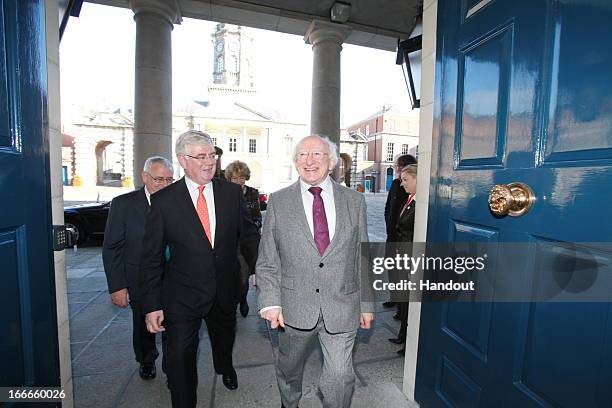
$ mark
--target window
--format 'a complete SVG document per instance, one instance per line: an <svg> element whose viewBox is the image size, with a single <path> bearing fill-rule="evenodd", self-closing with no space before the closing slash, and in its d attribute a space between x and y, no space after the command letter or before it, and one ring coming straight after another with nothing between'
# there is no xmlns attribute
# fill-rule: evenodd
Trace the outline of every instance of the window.
<svg viewBox="0 0 612 408"><path fill-rule="evenodd" d="M393 120L389 120L389 127L388 125L389 132L394 133L395 131L395 121Z"/></svg>
<svg viewBox="0 0 612 408"><path fill-rule="evenodd" d="M410 147L406 144L402 144L402 147L401 154L404 155L408 154L409 148Z"/></svg>
<svg viewBox="0 0 612 408"><path fill-rule="evenodd" d="M256 153L256 139L249 139L249 153Z"/></svg>
<svg viewBox="0 0 612 408"><path fill-rule="evenodd" d="M284 166L284 172L286 181L287 180L292 180L292 171L293 167L291 166Z"/></svg>
<svg viewBox="0 0 612 408"><path fill-rule="evenodd" d="M224 70L224 60L222 56L219 56L217 59L217 72L220 72Z"/></svg>
<svg viewBox="0 0 612 408"><path fill-rule="evenodd" d="M388 161L392 162L394 158L394 143L388 143L387 146L387 158L386 156L387 161Z"/></svg>
<svg viewBox="0 0 612 408"><path fill-rule="evenodd" d="M235 138L230 138L229 141L229 151L232 152L236 152L237 150L237 139Z"/></svg>
<svg viewBox="0 0 612 408"><path fill-rule="evenodd" d="M211 137L212 141L214 146L217 146L217 138L215 137Z"/></svg>
<svg viewBox="0 0 612 408"><path fill-rule="evenodd" d="M293 153L293 138L289 136L285 136L287 137L284 137L284 151L286 156L291 156Z"/></svg>

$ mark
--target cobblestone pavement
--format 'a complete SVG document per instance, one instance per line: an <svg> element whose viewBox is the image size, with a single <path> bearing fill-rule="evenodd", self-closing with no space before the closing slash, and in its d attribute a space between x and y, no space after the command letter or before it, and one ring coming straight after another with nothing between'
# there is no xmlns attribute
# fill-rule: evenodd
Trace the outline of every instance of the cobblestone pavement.
<svg viewBox="0 0 612 408"><path fill-rule="evenodd" d="M158 377L152 381L143 381L138 374L138 366L134 359L131 342L131 310L114 307L110 302L102 265L100 242L67 253L69 311L70 315L72 364L76 407L171 407L164 374L160 371L161 357L157 361ZM277 330L271 330L255 313L255 294L252 290L248 295L252 310L247 318L238 317L236 344L234 350L234 359L239 381L238 391L228 391L213 370L209 340L204 323L200 333L198 407L257 408L280 407L273 363L277 352ZM393 312L381 308L376 314L374 330L359 330L354 355L355 369L357 380L352 406L356 408L397 407L411 407L400 391L403 372L403 359L396 354L399 347L388 342L387 338L397 335L398 323L392 319ZM322 361L321 353L314 344L305 369L303 394L300 407L322 407L317 385ZM372 241L384 241L385 233L383 214L385 194L367 195L369 235Z"/></svg>

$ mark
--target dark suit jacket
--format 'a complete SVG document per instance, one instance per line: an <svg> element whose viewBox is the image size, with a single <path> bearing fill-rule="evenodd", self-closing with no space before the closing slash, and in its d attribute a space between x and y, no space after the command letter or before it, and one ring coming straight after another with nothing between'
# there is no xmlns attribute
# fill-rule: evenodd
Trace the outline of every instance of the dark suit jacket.
<svg viewBox="0 0 612 408"><path fill-rule="evenodd" d="M112 293L124 288L128 288L130 299L135 301L139 299L138 285L139 281L139 268L146 215L149 207L144 188L119 196L112 200L111 206L106 225L103 246L103 262L108 284L109 292Z"/></svg>
<svg viewBox="0 0 612 408"><path fill-rule="evenodd" d="M171 313L194 316L206 316L216 298L223 312L232 312L240 299L240 266L236 255L239 242L243 255L253 268L256 259L259 235L257 230L247 214L240 186L217 178L213 179L213 188L216 218L215 245L214 251L205 234L183 178L152 196L152 202L147 217L143 245L140 280L144 313L160 310ZM170 253L169 260L164 263L166 245Z"/></svg>
<svg viewBox="0 0 612 408"><path fill-rule="evenodd" d="M387 237L387 242L399 242L397 235L396 225L398 220L399 213L409 195L405 191L403 187L401 187L401 179L394 179L390 188L385 206L385 217Z"/></svg>
<svg viewBox="0 0 612 408"><path fill-rule="evenodd" d="M401 215L399 213L403 207L406 202L405 199L398 210L398 219L395 227L396 231L397 242L413 242L414 226L415 219L416 203L414 199L410 204L404 211Z"/></svg>

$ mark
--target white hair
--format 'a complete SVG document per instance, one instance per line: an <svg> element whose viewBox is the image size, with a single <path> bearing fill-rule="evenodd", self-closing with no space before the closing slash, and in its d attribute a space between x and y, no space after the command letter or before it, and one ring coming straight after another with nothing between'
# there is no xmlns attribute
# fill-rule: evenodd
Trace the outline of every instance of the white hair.
<svg viewBox="0 0 612 408"><path fill-rule="evenodd" d="M211 137L207 133L195 130L190 130L180 135L176 142L175 149L175 154L186 154L186 145L209 145L215 147Z"/></svg>
<svg viewBox="0 0 612 408"><path fill-rule="evenodd" d="M153 156L148 158L145 162L143 169L144 172L150 173L152 165L158 163L163 165L168 168L171 172L174 172L173 166L171 162L167 159L161 156Z"/></svg>
<svg viewBox="0 0 612 408"><path fill-rule="evenodd" d="M316 137L327 145L329 152L329 156L333 166L331 167L335 167L339 160L338 150L338 146L333 142L326 136L318 135L314 134L303 138L296 144L293 154L293 159L294 163L297 163L297 158L299 150L301 144L306 138L311 137Z"/></svg>

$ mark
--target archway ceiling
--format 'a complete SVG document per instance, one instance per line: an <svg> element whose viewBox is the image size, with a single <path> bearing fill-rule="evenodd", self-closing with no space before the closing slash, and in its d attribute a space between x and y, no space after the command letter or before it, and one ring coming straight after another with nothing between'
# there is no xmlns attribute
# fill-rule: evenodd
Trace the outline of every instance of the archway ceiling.
<svg viewBox="0 0 612 408"><path fill-rule="evenodd" d="M193 18L247 26L303 36L312 20L329 21L329 11L335 0L178 0L183 17ZM397 39L407 39L415 26L415 18L422 13L423 0L343 0L351 4L351 12L347 24L352 30L346 42L352 44L392 51L396 49ZM87 0L94 3L123 7L128 7L128 0Z"/></svg>

